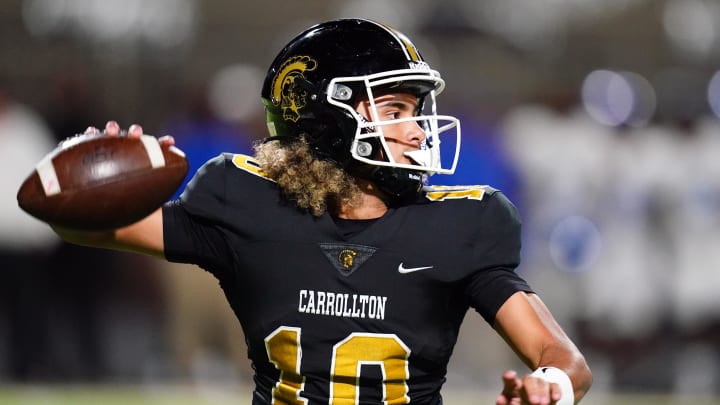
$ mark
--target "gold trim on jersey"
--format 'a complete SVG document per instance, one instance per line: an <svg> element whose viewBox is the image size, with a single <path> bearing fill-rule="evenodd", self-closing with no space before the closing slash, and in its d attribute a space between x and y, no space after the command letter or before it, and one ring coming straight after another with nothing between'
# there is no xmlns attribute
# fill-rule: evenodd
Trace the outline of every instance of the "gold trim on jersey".
<svg viewBox="0 0 720 405"><path fill-rule="evenodd" d="M268 180L275 181L268 177L267 173L263 171L258 161L254 158L250 156L242 154L236 154L232 156L232 161L235 167Z"/></svg>
<svg viewBox="0 0 720 405"><path fill-rule="evenodd" d="M482 200L488 186L441 186L437 185L435 186L431 186L425 187L426 198L432 201L444 201L448 199L469 199Z"/></svg>

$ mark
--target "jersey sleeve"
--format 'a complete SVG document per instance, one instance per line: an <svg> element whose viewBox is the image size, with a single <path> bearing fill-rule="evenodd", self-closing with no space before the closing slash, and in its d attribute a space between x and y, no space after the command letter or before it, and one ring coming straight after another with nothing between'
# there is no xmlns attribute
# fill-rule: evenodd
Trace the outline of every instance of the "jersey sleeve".
<svg viewBox="0 0 720 405"><path fill-rule="evenodd" d="M220 258L227 258L230 253L220 225L225 214L226 204L225 166L227 159L222 155L209 161L198 170L181 195L179 199L165 204L163 210L164 251L166 259L173 262L190 263L199 265L212 273L222 272L225 265Z"/></svg>
<svg viewBox="0 0 720 405"><path fill-rule="evenodd" d="M488 196L487 204L480 215L482 235L478 236L474 251L474 262L477 266L476 270L470 277L465 292L473 308L489 323L493 323L497 312L502 305L510 296L519 291L532 292L530 286L515 271L520 262L521 236L521 221L516 207L498 190Z"/></svg>

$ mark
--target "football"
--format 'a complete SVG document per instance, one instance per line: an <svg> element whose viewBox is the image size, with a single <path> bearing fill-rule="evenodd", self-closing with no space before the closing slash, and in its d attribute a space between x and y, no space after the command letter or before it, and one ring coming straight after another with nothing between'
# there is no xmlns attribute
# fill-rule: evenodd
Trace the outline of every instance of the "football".
<svg viewBox="0 0 720 405"><path fill-rule="evenodd" d="M154 136L143 135L139 138L124 136L111 137L100 134L83 134L70 138L62 143L39 162L20 187L17 194L18 205L27 213L54 226L71 229L95 231L114 229L133 223L147 216L169 199L182 183L188 171L188 163L184 153L176 147L160 143Z"/></svg>

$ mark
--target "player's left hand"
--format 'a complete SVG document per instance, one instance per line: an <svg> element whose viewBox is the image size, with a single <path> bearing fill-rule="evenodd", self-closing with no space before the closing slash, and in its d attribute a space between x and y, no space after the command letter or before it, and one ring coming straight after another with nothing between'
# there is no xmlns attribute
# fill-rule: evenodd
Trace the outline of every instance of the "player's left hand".
<svg viewBox="0 0 720 405"><path fill-rule="evenodd" d="M548 382L540 378L528 374L520 378L516 371L510 370L504 372L502 376L503 384L503 390L496 400L496 405L555 405L562 395L560 388L557 384Z"/></svg>

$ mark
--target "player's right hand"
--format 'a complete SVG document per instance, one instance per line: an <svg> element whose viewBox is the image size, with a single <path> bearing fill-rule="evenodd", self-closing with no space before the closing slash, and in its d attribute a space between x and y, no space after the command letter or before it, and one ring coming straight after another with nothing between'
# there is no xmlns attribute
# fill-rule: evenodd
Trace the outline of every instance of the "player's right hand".
<svg viewBox="0 0 720 405"><path fill-rule="evenodd" d="M496 400L496 405L555 405L562 395L557 384L550 383L540 378L528 374L522 377L518 376L517 372L511 370L507 370L502 374L503 386L503 390Z"/></svg>
<svg viewBox="0 0 720 405"><path fill-rule="evenodd" d="M103 133L108 136L119 136L124 135L119 125L116 121L112 120L107 122ZM137 124L133 124L128 129L126 133L127 136L133 138L138 138L143 135L143 128ZM165 135L157 139L161 144L168 145L174 145L176 140L170 135ZM98 128L90 126L85 130L85 134L98 134L101 132Z"/></svg>

